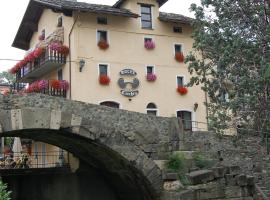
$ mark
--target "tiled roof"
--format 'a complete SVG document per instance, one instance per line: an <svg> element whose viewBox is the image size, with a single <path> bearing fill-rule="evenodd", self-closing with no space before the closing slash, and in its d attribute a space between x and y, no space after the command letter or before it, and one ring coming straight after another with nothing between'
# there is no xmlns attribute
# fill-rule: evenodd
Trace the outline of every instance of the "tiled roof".
<svg viewBox="0 0 270 200"><path fill-rule="evenodd" d="M160 11L159 18L161 21L170 22L180 23L187 24L191 24L191 23L194 19L187 17L183 15L170 13L161 12Z"/></svg>
<svg viewBox="0 0 270 200"><path fill-rule="evenodd" d="M31 39L33 34L37 29L38 23L44 9L45 8L49 8L62 12L67 15L72 15L72 11L77 11L98 13L123 16L130 17L139 17L139 15L132 12L127 9L117 8L111 6L105 5L90 4L88 3L72 1L62 0L30 0L26 11L17 33L13 42L12 46L15 47L26 50L29 49L29 43Z"/></svg>
<svg viewBox="0 0 270 200"><path fill-rule="evenodd" d="M117 8L110 6L107 5L93 4L82 2L71 1L63 0L32 0L42 5L46 6L51 7L62 10L66 9L69 10L78 10L86 12L92 12L109 14L125 16L130 17L138 17L138 15L134 13L133 13L127 9L119 8Z"/></svg>
<svg viewBox="0 0 270 200"><path fill-rule="evenodd" d="M118 8L120 8L123 2L127 0L118 0L113 6L113 7ZM160 7L168 1L169 0L157 0L157 2L158 2Z"/></svg>

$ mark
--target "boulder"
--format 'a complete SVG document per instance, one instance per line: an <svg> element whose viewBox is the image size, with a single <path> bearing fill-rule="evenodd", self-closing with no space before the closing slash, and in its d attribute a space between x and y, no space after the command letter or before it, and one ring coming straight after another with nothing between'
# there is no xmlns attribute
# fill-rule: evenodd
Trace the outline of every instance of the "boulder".
<svg viewBox="0 0 270 200"><path fill-rule="evenodd" d="M164 190L169 191L178 191L180 189L184 188L181 182L179 180L177 181L165 181L163 186Z"/></svg>

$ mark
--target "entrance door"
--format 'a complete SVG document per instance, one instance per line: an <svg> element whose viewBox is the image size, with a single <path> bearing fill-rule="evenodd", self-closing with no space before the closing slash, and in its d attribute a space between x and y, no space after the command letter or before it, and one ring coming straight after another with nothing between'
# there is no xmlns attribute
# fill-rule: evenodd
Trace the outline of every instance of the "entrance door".
<svg viewBox="0 0 270 200"><path fill-rule="evenodd" d="M182 119L182 123L183 123L184 130L191 131L192 131L192 113L188 111L177 111L177 117Z"/></svg>
<svg viewBox="0 0 270 200"><path fill-rule="evenodd" d="M118 103L111 101L106 101L99 104L105 106L106 106L114 108L118 108L119 110L120 106L119 103Z"/></svg>

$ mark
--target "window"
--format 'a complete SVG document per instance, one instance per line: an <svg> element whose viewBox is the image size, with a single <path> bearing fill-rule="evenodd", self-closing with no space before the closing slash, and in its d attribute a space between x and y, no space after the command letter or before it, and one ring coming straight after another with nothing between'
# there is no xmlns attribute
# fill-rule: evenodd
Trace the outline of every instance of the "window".
<svg viewBox="0 0 270 200"><path fill-rule="evenodd" d="M62 27L63 23L63 19L61 15L59 18L58 16L57 27Z"/></svg>
<svg viewBox="0 0 270 200"><path fill-rule="evenodd" d="M178 44L175 44L175 53L181 53L182 51L182 45Z"/></svg>
<svg viewBox="0 0 270 200"><path fill-rule="evenodd" d="M146 38L148 37L144 38L144 42L150 42L154 39L150 38Z"/></svg>
<svg viewBox="0 0 270 200"><path fill-rule="evenodd" d="M99 67L99 75L108 75L108 65L104 64L100 64Z"/></svg>
<svg viewBox="0 0 270 200"><path fill-rule="evenodd" d="M107 31L99 31L101 30L97 31L97 39L99 41L97 42L102 41L108 42L107 34L108 36Z"/></svg>
<svg viewBox="0 0 270 200"><path fill-rule="evenodd" d="M147 110L147 114L157 116L157 111L158 111L157 107L154 103L150 103L147 105L146 112Z"/></svg>
<svg viewBox="0 0 270 200"><path fill-rule="evenodd" d="M182 119L183 126L184 130L188 131L192 131L192 113L188 111L177 111L177 117Z"/></svg>
<svg viewBox="0 0 270 200"><path fill-rule="evenodd" d="M149 5L141 5L141 24L142 28L146 28L151 29L152 27L152 17L151 6Z"/></svg>
<svg viewBox="0 0 270 200"><path fill-rule="evenodd" d="M174 34L175 33L182 33L182 27L173 27Z"/></svg>
<svg viewBox="0 0 270 200"><path fill-rule="evenodd" d="M146 68L147 74L153 74L154 72L154 67L152 66L147 66Z"/></svg>
<svg viewBox="0 0 270 200"><path fill-rule="evenodd" d="M58 79L59 80L63 80L63 70L61 69L60 70L59 69L57 73Z"/></svg>
<svg viewBox="0 0 270 200"><path fill-rule="evenodd" d="M97 23L100 24L107 25L107 18L105 17L97 17Z"/></svg>
<svg viewBox="0 0 270 200"><path fill-rule="evenodd" d="M105 102L101 102L100 105L101 105L114 108L120 108L120 104L116 102L110 101L103 101Z"/></svg>
<svg viewBox="0 0 270 200"><path fill-rule="evenodd" d="M184 86L184 77L180 76L177 76L177 86L179 87L180 86Z"/></svg>

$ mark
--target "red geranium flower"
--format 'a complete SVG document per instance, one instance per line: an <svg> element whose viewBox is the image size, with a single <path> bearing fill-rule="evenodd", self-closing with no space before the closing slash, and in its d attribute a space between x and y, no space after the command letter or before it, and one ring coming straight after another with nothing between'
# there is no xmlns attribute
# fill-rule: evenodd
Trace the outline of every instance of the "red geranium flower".
<svg viewBox="0 0 270 200"><path fill-rule="evenodd" d="M177 88L177 92L181 94L182 95L184 95L188 93L188 89L186 87L180 86Z"/></svg>
<svg viewBox="0 0 270 200"><path fill-rule="evenodd" d="M59 80L52 80L51 79L50 84L53 89L61 89L61 85Z"/></svg>
<svg viewBox="0 0 270 200"><path fill-rule="evenodd" d="M179 62L184 62L184 56L182 52L178 52L176 53L175 54L175 59Z"/></svg>
<svg viewBox="0 0 270 200"><path fill-rule="evenodd" d="M106 75L100 75L99 78L99 83L102 85L109 85L110 81L110 78Z"/></svg>
<svg viewBox="0 0 270 200"><path fill-rule="evenodd" d="M98 44L99 48L104 50L108 48L109 48L109 43L108 45L107 41L102 40L98 42Z"/></svg>

